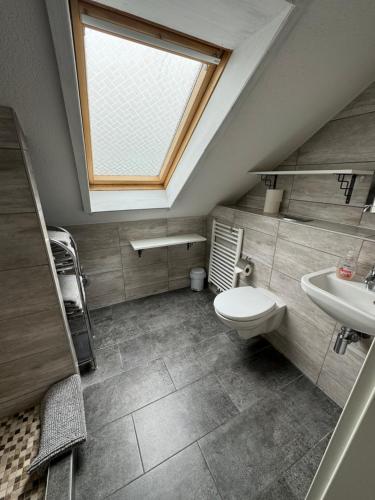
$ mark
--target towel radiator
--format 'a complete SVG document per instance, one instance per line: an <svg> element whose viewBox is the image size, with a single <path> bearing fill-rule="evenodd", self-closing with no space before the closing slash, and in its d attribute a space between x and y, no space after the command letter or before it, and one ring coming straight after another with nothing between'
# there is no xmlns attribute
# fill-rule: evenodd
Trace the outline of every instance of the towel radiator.
<svg viewBox="0 0 375 500"><path fill-rule="evenodd" d="M243 237L243 229L233 227L224 223L218 221L214 219L213 223L209 267L208 282L213 284L221 291L227 290L236 286L237 275L235 272L235 267L237 262L240 257Z"/></svg>

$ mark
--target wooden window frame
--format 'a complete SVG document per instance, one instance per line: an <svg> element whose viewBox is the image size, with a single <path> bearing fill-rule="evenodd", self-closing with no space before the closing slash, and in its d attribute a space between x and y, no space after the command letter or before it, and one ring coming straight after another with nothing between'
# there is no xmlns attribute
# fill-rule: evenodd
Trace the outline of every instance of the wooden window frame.
<svg viewBox="0 0 375 500"><path fill-rule="evenodd" d="M102 6L94 2L79 0L70 0L70 5L76 65L80 99L88 178L90 190L118 190L141 189L166 189L210 98L229 59L231 51L189 36L106 6ZM148 176L101 176L94 175L91 141L84 41L84 25L81 20L81 13L86 15L122 26L142 34L148 35L220 59L219 64L205 64L199 75L166 156L159 175L154 177Z"/></svg>

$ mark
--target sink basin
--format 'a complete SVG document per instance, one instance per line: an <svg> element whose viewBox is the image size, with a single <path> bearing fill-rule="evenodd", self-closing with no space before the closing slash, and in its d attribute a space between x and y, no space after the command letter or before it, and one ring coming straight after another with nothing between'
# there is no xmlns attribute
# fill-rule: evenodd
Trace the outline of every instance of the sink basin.
<svg viewBox="0 0 375 500"><path fill-rule="evenodd" d="M336 277L336 268L331 268L304 275L301 280L301 284L302 288L312 301L328 314L342 325L351 328L360 332L375 336L375 292L367 290L364 283L343 280Z"/></svg>

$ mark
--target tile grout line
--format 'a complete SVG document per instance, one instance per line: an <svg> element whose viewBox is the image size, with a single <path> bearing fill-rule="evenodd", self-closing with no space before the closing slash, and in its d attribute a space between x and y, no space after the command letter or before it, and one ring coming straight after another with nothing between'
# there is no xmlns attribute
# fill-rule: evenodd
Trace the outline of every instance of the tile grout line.
<svg viewBox="0 0 375 500"><path fill-rule="evenodd" d="M333 339L337 325L337 322L336 322L332 330L325 354L317 377L315 385L318 387L318 383L321 373L322 375L323 367L324 365Z"/></svg>
<svg viewBox="0 0 375 500"><path fill-rule="evenodd" d="M131 417L135 434L137 445L137 446L139 453L141 463L143 472L143 474L145 473L145 469L142 455L140 447L139 442L138 436L135 423L133 414L131 414ZM139 477L141 477L140 475Z"/></svg>
<svg viewBox="0 0 375 500"><path fill-rule="evenodd" d="M196 442L202 457L209 473L211 477L216 488L218 494L221 500L224 500L219 488L216 482L212 472L207 461L199 442L199 440L196 441Z"/></svg>
<svg viewBox="0 0 375 500"><path fill-rule="evenodd" d="M320 439L302 455L298 458L283 471L274 478L274 479L258 492L259 494L263 492L268 488L274 484L275 484L282 478L283 474L287 473L293 466L297 464L302 460L324 440L331 432L329 432L326 434ZM311 485L312 481L312 479L310 483L309 487ZM314 477L316 472L315 470Z"/></svg>
<svg viewBox="0 0 375 500"><path fill-rule="evenodd" d="M149 469L142 474L129 481L129 482L123 485L119 488L105 497L103 498L108 498L115 493L118 492L136 481L145 476L160 466L184 451L195 443L197 441L193 441L169 457Z"/></svg>
<svg viewBox="0 0 375 500"><path fill-rule="evenodd" d="M123 291L124 301L126 301L126 296L125 277L125 271L123 259L123 255L121 241L120 228L120 224L118 223L116 228L118 237L118 249L121 262L121 266L123 283Z"/></svg>
<svg viewBox="0 0 375 500"><path fill-rule="evenodd" d="M177 391L177 388L170 372L165 362L164 357L161 357L160 359L164 366L169 377L171 382L172 382L174 388L174 392L178 392ZM169 394L172 394L173 392L172 393Z"/></svg>

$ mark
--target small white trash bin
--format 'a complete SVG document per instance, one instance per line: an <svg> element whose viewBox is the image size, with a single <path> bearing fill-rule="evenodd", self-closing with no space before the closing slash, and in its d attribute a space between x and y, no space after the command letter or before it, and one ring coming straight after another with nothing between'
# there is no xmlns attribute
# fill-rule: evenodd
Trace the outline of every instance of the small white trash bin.
<svg viewBox="0 0 375 500"><path fill-rule="evenodd" d="M200 267L196 268L191 269L190 273L191 283L191 289L195 291L202 291L204 287L204 280L206 276L206 272L204 268Z"/></svg>

